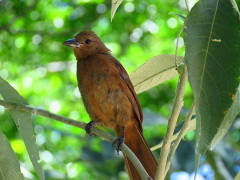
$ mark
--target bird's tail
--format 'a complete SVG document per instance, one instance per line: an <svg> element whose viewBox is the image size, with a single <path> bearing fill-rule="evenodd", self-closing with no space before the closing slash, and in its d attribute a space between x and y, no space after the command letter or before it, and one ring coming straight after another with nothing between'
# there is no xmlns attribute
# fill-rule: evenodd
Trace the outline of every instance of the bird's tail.
<svg viewBox="0 0 240 180"><path fill-rule="evenodd" d="M142 132L138 126L134 125L130 127L126 127L125 132L125 143L134 153L140 161L145 169L152 178L154 179L157 169L157 162L147 144L142 134ZM141 180L141 178L131 161L128 159L126 155L124 155L124 158L125 162L128 172L129 176L131 180ZM122 132L119 130L117 130L118 137L120 137Z"/></svg>

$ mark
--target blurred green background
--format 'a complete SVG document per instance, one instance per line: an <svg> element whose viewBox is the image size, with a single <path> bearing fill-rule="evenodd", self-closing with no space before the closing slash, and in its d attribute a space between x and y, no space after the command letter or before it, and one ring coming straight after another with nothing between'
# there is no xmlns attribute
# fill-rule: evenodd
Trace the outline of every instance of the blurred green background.
<svg viewBox="0 0 240 180"><path fill-rule="evenodd" d="M129 73L154 56L162 54L174 54L177 35L183 24L179 18L168 13L173 12L187 16L187 12L184 0L125 0L117 11L114 20L110 22L111 1L95 0L47 0L43 1L25 0L0 0L0 76L6 80L33 106L43 108L52 112L80 121L89 122L89 117L84 108L77 86L75 71L76 71L76 61L71 49L63 45L62 42L73 37L77 33L84 30L94 30L112 51L113 55L122 63ZM123 155L118 156L112 147L110 143L102 141L96 137L90 137L82 130L38 116L33 116L33 123L42 163L47 179L94 179L99 180L112 179L128 179L124 169ZM170 113L177 82L177 78L172 80L139 95L144 114L144 134L150 146L158 144L162 139L166 130L167 119ZM239 152L240 146L240 123L238 118L234 123L229 133L213 152L208 152L204 157L200 165L199 175L205 179L232 177L240 170L240 156ZM21 163L22 171L26 179L37 179L24 145L9 112L0 105L0 128L8 138ZM175 178L176 172L185 171L190 178L194 170L194 132L189 132L180 146L172 163L171 174L171 179ZM185 96L185 105L181 112L180 121L185 118L193 100L189 84ZM184 56L184 41L180 37L179 48L179 55ZM220 167L226 169L224 173L217 171ZM154 152L157 158L160 150ZM190 1L191 7L196 1ZM231 157L227 156L231 152Z"/></svg>

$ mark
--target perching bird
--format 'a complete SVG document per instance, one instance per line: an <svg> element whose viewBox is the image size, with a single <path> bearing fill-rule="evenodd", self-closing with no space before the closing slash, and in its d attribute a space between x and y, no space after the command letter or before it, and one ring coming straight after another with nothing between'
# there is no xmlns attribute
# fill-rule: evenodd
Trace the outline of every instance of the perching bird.
<svg viewBox="0 0 240 180"><path fill-rule="evenodd" d="M123 142L134 152L150 176L154 178L157 168L157 163L146 142L143 136L142 125L143 119L142 110L139 101L129 77L126 71L119 61L117 60L111 55L109 50L95 33L91 31L84 31L76 35L75 38L65 41L64 44L72 47L77 60L77 77L79 89L80 90L85 107L92 121L87 126L86 130L91 136L91 127L101 123L110 128L116 130L118 137L114 143L116 145L117 151L119 151ZM129 159L124 155L125 162L128 170L129 175L131 180L140 180L141 178L137 171Z"/></svg>

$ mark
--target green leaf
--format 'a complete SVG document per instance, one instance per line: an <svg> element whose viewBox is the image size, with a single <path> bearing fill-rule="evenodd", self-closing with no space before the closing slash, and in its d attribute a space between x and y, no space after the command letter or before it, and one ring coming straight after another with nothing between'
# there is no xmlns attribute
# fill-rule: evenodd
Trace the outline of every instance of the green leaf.
<svg viewBox="0 0 240 180"><path fill-rule="evenodd" d="M176 69L176 64L175 55L161 55L153 57L135 71L130 74L130 78L132 82L135 89L136 93L140 93L160 84L173 78L178 75L178 71ZM182 63L183 61L183 57L177 56L177 63Z"/></svg>
<svg viewBox="0 0 240 180"><path fill-rule="evenodd" d="M186 20L185 34L186 54L187 64L189 72L189 78L191 86L193 90L196 107L197 129L196 159L199 159L202 154L209 148L213 148L216 144L225 134L236 116L239 112L239 95L240 67L240 22L238 9L234 1L230 0L201 0L193 7Z"/></svg>
<svg viewBox="0 0 240 180"><path fill-rule="evenodd" d="M223 137L228 131L233 121L237 115L240 111L240 85L237 92L237 94L232 96L233 101L234 99L233 103L229 109L226 113L226 114L217 133L216 133L214 138L213 139L211 144L210 145L210 149L213 149L215 146Z"/></svg>
<svg viewBox="0 0 240 180"><path fill-rule="evenodd" d="M120 5L123 1L124 0L112 0L111 14L111 21L112 21L116 12L116 11Z"/></svg>
<svg viewBox="0 0 240 180"><path fill-rule="evenodd" d="M8 140L4 134L0 131L0 179L4 180L8 180L12 179L17 180L22 180L24 179L20 169L20 165L16 155L13 150Z"/></svg>
<svg viewBox="0 0 240 180"><path fill-rule="evenodd" d="M14 110L10 110L16 125L23 140L26 146L29 156L36 171L40 179L45 179L41 164L39 162L39 151L37 146L35 142L36 141L33 129L31 115L30 113L19 111ZM26 100L8 83L3 79L0 76L0 93L4 100L11 102L22 104L27 104Z"/></svg>

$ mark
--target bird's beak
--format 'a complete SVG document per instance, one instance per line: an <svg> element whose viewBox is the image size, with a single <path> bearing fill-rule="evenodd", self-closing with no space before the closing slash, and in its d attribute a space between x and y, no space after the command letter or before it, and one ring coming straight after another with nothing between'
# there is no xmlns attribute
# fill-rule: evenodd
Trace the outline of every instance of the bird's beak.
<svg viewBox="0 0 240 180"><path fill-rule="evenodd" d="M77 41L76 38L71 38L73 39L70 39L62 43L64 44L71 47L79 47L83 45Z"/></svg>

